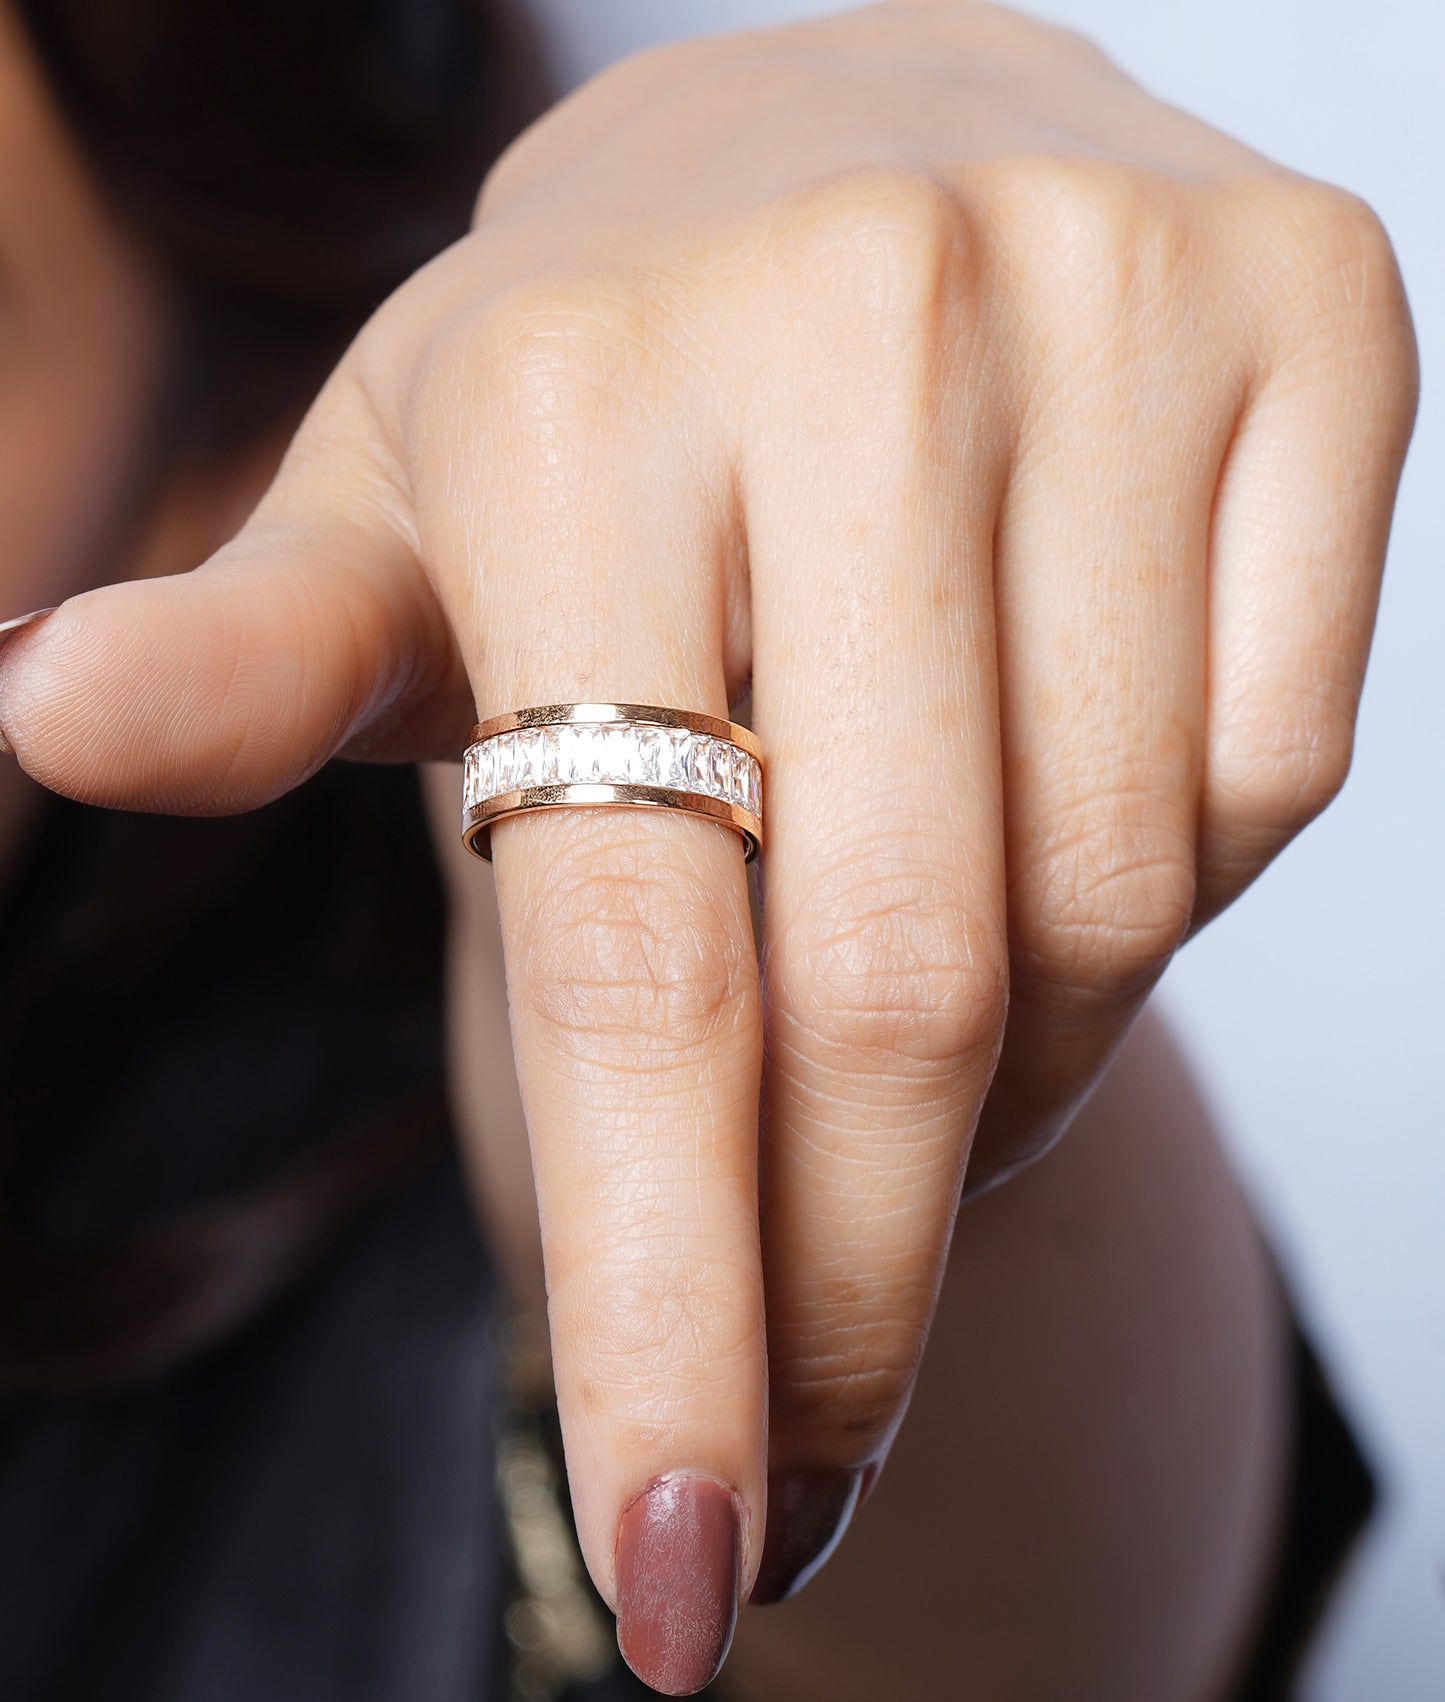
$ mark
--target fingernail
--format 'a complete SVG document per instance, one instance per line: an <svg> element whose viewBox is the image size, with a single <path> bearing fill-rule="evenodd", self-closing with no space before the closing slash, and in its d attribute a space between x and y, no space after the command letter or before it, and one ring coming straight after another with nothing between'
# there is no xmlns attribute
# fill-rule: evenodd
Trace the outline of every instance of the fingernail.
<svg viewBox="0 0 1445 1702"><path fill-rule="evenodd" d="M0 623L0 646L10 636L19 631L38 622L55 611L54 607L48 607ZM0 754L13 755L13 749L6 738L2 729L0 729Z"/></svg>
<svg viewBox="0 0 1445 1702"><path fill-rule="evenodd" d="M840 1541L858 1505L864 1474L862 1469L779 1472L769 1476L766 1533L758 1577L749 1600L757 1606L780 1602L798 1591L822 1567Z"/></svg>
<svg viewBox="0 0 1445 1702"><path fill-rule="evenodd" d="M52 606L1 622L0 623L0 640L13 633L38 622L57 610Z"/></svg>
<svg viewBox="0 0 1445 1702"><path fill-rule="evenodd" d="M716 1479L677 1472L656 1479L624 1508L618 1528L615 1556L618 1605L618 1642L626 1663L646 1684L667 1695L690 1695L703 1688L718 1672L730 1645L737 1616L741 1538L738 1502L732 1490Z"/></svg>

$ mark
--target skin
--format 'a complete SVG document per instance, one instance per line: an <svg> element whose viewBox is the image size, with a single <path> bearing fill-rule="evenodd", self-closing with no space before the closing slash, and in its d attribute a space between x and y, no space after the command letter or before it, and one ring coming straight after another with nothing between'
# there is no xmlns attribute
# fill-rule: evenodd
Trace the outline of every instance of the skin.
<svg viewBox="0 0 1445 1702"><path fill-rule="evenodd" d="M1143 94L1085 42L996 9L934 0L646 54L598 78L523 135L487 179L473 232L383 306L321 394L249 524L197 572L154 578L155 554L0 647L0 729L36 781L100 804L208 813L256 806L333 756L454 757L476 712L598 696L724 711L748 689L769 765L759 951L738 842L709 824L612 811L513 821L493 834L511 1033L536 1185L556 1378L581 1541L602 1594L615 1599L614 1536L625 1503L660 1472L696 1471L738 1491L745 1592L760 1562L768 1470L875 1466L886 1456L916 1382L960 1196L1005 1178L1050 1148L1098 1080L1175 948L1253 878L1342 784L1418 374L1408 312L1388 240L1358 200L1285 171ZM1270 1402L1255 1389L1229 1410L1235 1462L1267 1459ZM1265 1340L1269 1306L1233 1295L1223 1334ZM1265 1551L1257 1525L1222 1514L1216 1556ZM64 573L25 568L26 601L51 602ZM1246 1610L1216 1603L1208 1630L1226 1644ZM1221 1245L1238 1232L1238 1207L1209 1214ZM110 380L130 407L145 385Z"/></svg>

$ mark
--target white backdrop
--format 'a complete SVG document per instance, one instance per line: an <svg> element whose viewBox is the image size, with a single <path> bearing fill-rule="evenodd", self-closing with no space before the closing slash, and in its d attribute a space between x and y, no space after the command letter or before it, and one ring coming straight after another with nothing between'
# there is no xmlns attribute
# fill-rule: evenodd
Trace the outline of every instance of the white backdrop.
<svg viewBox="0 0 1445 1702"><path fill-rule="evenodd" d="M1085 31L1150 88L1287 164L1361 193L1380 212L1394 239L1415 310L1425 376L1425 401L1404 482L1352 776L1340 800L1231 912L1185 950L1159 995L1198 1064L1348 1406L1384 1479L1385 1505L1340 1596L1306 1688L1307 1702L1440 1702L1445 1696L1445 961L1445 518L1445 415L1432 384L1445 352L1445 11L1438 0L1194 0L1038 0L1030 9ZM830 0L534 0L553 30L559 74L572 83L624 52L667 37L835 10Z"/></svg>

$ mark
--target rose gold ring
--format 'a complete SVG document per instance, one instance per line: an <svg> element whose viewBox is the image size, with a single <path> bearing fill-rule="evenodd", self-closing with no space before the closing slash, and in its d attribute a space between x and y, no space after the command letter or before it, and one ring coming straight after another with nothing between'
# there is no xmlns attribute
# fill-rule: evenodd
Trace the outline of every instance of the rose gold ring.
<svg viewBox="0 0 1445 1702"><path fill-rule="evenodd" d="M490 861L490 828L496 821L536 809L583 806L621 806L677 810L714 820L738 832L744 840L746 861L757 855L762 840L762 749L750 730L722 718L654 706L614 703L576 703L524 709L494 717L476 726L464 758L463 841L472 852Z"/></svg>

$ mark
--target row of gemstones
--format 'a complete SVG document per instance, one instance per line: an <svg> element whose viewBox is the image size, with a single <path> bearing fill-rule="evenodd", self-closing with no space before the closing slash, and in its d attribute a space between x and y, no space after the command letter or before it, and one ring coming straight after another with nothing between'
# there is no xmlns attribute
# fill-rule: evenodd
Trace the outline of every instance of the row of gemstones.
<svg viewBox="0 0 1445 1702"><path fill-rule="evenodd" d="M654 785L703 794L741 806L761 819L761 770L757 760L729 741L677 729L636 723L606 724L569 724L498 735L471 747L465 757L464 802L466 808L519 788L569 783Z"/></svg>

